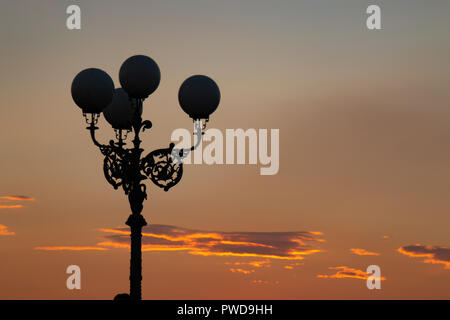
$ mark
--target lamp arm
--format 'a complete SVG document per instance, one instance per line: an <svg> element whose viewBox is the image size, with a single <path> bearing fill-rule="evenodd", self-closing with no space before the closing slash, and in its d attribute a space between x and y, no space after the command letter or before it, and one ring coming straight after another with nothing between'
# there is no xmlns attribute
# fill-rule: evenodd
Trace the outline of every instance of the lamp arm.
<svg viewBox="0 0 450 320"><path fill-rule="evenodd" d="M117 147L113 140L110 141L108 145L101 144L97 139L95 135L95 131L99 129L99 128L95 126L95 123L90 123L89 127L85 128L90 131L90 133L91 139L95 146L97 146L104 155L110 154L111 152L115 152L119 154L126 153L127 149L124 149L123 146L125 144L119 142L118 146Z"/></svg>
<svg viewBox="0 0 450 320"><path fill-rule="evenodd" d="M197 137L197 139L195 143L192 147L184 149L173 149L172 152L172 157L176 159L176 161L181 162L184 158L188 156L190 152L196 150L200 145L202 141L202 137L204 134L202 126L201 120L195 120L194 124L195 132L192 134Z"/></svg>
<svg viewBox="0 0 450 320"><path fill-rule="evenodd" d="M95 135L95 131L99 129L93 121L87 128L90 132L91 139L95 146L99 148L104 157L103 166L104 175L109 184L111 184L117 190L121 185L126 195L131 191L131 183L129 174L127 174L131 155L132 154L130 149L123 148L123 143L120 142L117 144L112 140L106 145L99 143Z"/></svg>
<svg viewBox="0 0 450 320"><path fill-rule="evenodd" d="M89 113L82 113L85 118L86 122L89 126L85 128L90 131L90 135L93 142L95 146L97 146L103 153L103 150L109 147L109 146L101 144L98 142L95 136L95 131L99 129L96 125L98 122L100 116L99 114Z"/></svg>
<svg viewBox="0 0 450 320"><path fill-rule="evenodd" d="M85 129L88 129L90 132L91 139L95 146L99 147L100 149L103 148L107 147L108 146L99 143L95 136L95 131L100 128L97 127L93 124L90 125L90 126Z"/></svg>

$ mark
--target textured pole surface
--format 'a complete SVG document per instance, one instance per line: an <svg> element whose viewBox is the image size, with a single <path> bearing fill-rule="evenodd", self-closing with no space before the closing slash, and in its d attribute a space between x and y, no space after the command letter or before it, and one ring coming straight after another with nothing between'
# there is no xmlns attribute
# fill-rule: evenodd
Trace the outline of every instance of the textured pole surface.
<svg viewBox="0 0 450 320"><path fill-rule="evenodd" d="M135 113L133 119L133 127L135 135L133 142L134 145L130 171L128 179L131 181L131 189L128 197L132 213L129 217L126 223L131 229L131 247L130 270L130 298L134 300L141 300L142 264L142 253L141 249L142 235L142 227L147 224L144 218L141 214L143 207L143 202L146 198L146 189L145 185L141 183L142 178L140 166L140 158L143 150L140 147L139 131L140 131L142 123L141 112L142 114L142 100L136 98L134 107L135 109Z"/></svg>
<svg viewBox="0 0 450 320"><path fill-rule="evenodd" d="M126 223L131 229L131 247L130 270L130 298L134 300L141 300L142 296L141 290L142 272L142 260L141 243L142 235L141 233L142 227L146 225L145 220L142 215L138 214L131 214Z"/></svg>

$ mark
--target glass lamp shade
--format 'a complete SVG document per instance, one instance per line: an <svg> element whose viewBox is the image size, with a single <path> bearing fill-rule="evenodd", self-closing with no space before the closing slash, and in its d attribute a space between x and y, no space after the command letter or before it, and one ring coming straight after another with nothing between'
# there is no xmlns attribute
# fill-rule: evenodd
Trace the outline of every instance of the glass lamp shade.
<svg viewBox="0 0 450 320"><path fill-rule="evenodd" d="M110 104L103 110L103 114L108 123L115 129L131 130L132 126L132 120L135 110L129 98L127 93L121 88L115 89L113 98Z"/></svg>
<svg viewBox="0 0 450 320"><path fill-rule="evenodd" d="M156 90L159 85L161 76L159 68L155 61L149 57L141 55L136 55L127 59L122 65L119 72L119 79L122 87L131 98L144 99L146 98Z"/></svg>
<svg viewBox="0 0 450 320"><path fill-rule="evenodd" d="M217 109L221 97L219 88L215 82L209 77L202 75L194 75L185 80L182 84L179 90L178 97L179 103L181 107L189 116L195 120L202 119L208 119L211 114Z"/></svg>
<svg viewBox="0 0 450 320"><path fill-rule="evenodd" d="M112 100L114 92L114 83L110 76L102 70L94 68L90 68L82 71L76 75L72 83L71 90L72 97L75 103L82 109L84 113L93 113L97 114L102 112L102 111Z"/></svg>

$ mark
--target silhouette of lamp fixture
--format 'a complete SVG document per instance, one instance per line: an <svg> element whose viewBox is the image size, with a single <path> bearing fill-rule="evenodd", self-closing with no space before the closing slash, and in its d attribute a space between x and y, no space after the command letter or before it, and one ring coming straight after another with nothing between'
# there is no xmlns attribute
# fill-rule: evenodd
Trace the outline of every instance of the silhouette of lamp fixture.
<svg viewBox="0 0 450 320"><path fill-rule="evenodd" d="M147 223L141 214L144 201L147 197L146 186L142 181L149 179L157 186L167 191L181 180L183 169L182 158L198 147L210 116L218 107L220 100L220 92L216 83L209 77L202 75L195 75L185 80L179 89L178 100L181 108L193 119L197 143L189 149L175 149L172 142L167 149L155 150L142 157L144 151L141 147L140 133L151 128L153 124L148 120L142 120L143 101L156 90L160 82L160 69L154 60L147 56L137 55L129 58L122 64L119 73L119 78L122 88L115 88L112 78L104 71L94 68L85 69L76 75L72 83L71 92L74 101L82 110L93 142L100 150L104 157L103 169L106 180L117 190L120 186L128 197L132 213L126 222L131 231L130 294L120 294L115 297L141 300L142 260L141 245L142 229ZM95 135L101 112L109 124L114 128L116 137L107 144L100 144ZM134 132L131 148L127 148L125 141L129 132Z"/></svg>

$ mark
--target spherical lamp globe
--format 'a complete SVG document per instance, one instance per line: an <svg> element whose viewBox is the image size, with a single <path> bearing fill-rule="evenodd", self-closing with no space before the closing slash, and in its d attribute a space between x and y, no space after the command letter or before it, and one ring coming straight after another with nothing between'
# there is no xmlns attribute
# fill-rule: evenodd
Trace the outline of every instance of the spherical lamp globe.
<svg viewBox="0 0 450 320"><path fill-rule="evenodd" d="M209 77L202 75L194 75L185 80L182 84L179 90L178 97L179 103L181 107L189 116L195 120L202 119L209 119L209 117L218 107L221 97L219 88L215 82Z"/></svg>
<svg viewBox="0 0 450 320"><path fill-rule="evenodd" d="M144 99L146 98L156 90L160 82L160 77L161 77L159 68L155 61L149 57L142 55L136 55L127 59L122 65L119 72L119 78L121 86L131 98Z"/></svg>
<svg viewBox="0 0 450 320"><path fill-rule="evenodd" d="M110 104L103 110L103 114L108 123L115 129L126 130L131 130L132 126L132 120L134 113L134 109L129 98L127 93L121 88L115 89L113 98Z"/></svg>
<svg viewBox="0 0 450 320"><path fill-rule="evenodd" d="M97 114L101 113L103 109L109 105L113 97L114 91L114 84L110 76L102 70L94 68L90 68L82 71L76 75L72 83L71 90L72 97L74 101L83 111L83 113L92 113Z"/></svg>

